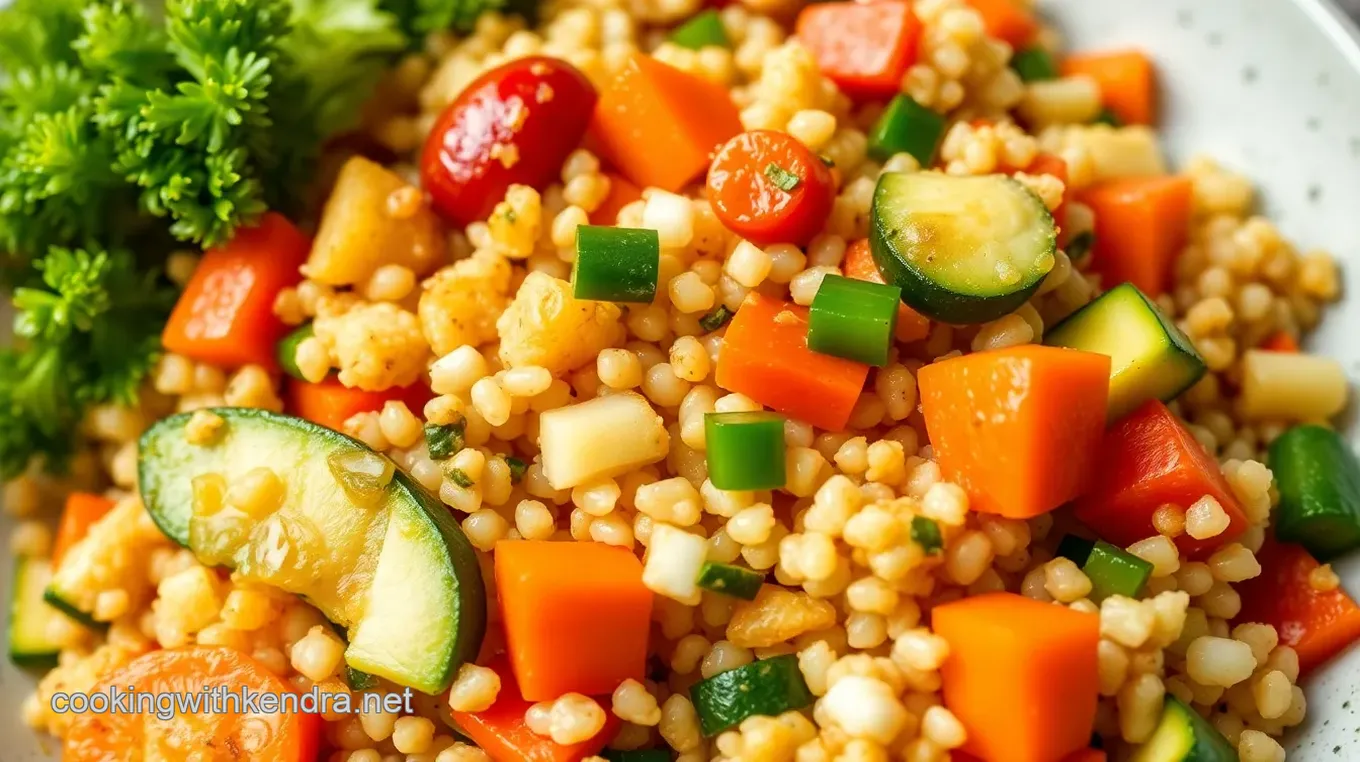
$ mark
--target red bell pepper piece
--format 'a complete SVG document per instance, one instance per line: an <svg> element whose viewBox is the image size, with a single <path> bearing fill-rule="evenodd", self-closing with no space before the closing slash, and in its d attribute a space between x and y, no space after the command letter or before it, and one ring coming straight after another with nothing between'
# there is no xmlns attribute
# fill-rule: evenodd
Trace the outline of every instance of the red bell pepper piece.
<svg viewBox="0 0 1360 762"><path fill-rule="evenodd" d="M1279 636L1279 644L1294 648L1298 656L1301 674L1305 674L1360 638L1360 606L1341 588L1326 592L1314 589L1309 582L1310 574L1320 565L1302 546L1277 542L1270 538L1256 555L1263 569L1260 575L1239 585L1243 606L1236 620L1240 622L1258 622L1273 625Z"/></svg>
<svg viewBox="0 0 1360 762"><path fill-rule="evenodd" d="M1123 547L1157 534L1151 517L1160 506L1170 503L1187 509L1206 494L1216 499L1230 518L1230 526L1218 536L1197 540L1184 533L1174 540L1183 553L1200 558L1241 535L1249 525L1218 464L1163 403L1152 399L1107 430L1098 461L1102 465L1089 492L1076 503L1075 514L1104 540Z"/></svg>

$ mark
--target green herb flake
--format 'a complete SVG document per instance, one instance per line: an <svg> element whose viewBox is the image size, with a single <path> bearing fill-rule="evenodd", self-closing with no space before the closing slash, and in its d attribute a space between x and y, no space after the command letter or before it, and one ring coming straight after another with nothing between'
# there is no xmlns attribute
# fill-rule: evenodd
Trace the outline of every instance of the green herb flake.
<svg viewBox="0 0 1360 762"><path fill-rule="evenodd" d="M464 439L465 421L460 421L456 423L443 425L427 423L424 428L425 439L430 457L435 460L443 460L451 457L464 447Z"/></svg>
<svg viewBox="0 0 1360 762"><path fill-rule="evenodd" d="M772 162L765 167L764 172L765 176L777 187L786 192L791 192L798 187L801 182L800 178L795 174Z"/></svg>
<svg viewBox="0 0 1360 762"><path fill-rule="evenodd" d="M927 554L935 554L941 552L943 545L942 537L937 521L921 516L913 516L911 523L910 534L911 540L921 546Z"/></svg>
<svg viewBox="0 0 1360 762"><path fill-rule="evenodd" d="M718 330L728 323L734 315L733 311L729 309L724 305L720 305L709 313L700 318L699 323L702 329L707 332L712 332Z"/></svg>
<svg viewBox="0 0 1360 762"><path fill-rule="evenodd" d="M512 484L519 484L523 479L527 470L528 465L524 460L511 456L507 456L504 460L509 468Z"/></svg>
<svg viewBox="0 0 1360 762"><path fill-rule="evenodd" d="M474 483L472 479L461 469L457 468L450 468L446 473L449 479L455 483L458 487L466 489L472 487Z"/></svg>

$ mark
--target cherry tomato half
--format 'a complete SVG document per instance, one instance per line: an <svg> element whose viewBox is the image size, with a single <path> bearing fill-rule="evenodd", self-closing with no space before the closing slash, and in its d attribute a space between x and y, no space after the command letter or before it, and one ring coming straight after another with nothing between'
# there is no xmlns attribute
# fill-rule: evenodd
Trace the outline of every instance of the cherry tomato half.
<svg viewBox="0 0 1360 762"><path fill-rule="evenodd" d="M716 214L726 227L756 244L786 243L805 244L822 228L831 209L835 193L835 183L831 172L821 159L794 138L784 133L764 130L754 130L737 135L719 149L708 173L707 192Z"/></svg>
<svg viewBox="0 0 1360 762"><path fill-rule="evenodd" d="M556 177L565 158L580 142L588 126L597 98L596 90L579 70L562 60L543 56L515 60L483 74L466 88L440 116L426 142L421 161L422 180L437 211L460 225L487 218L511 184L529 185L541 190Z"/></svg>

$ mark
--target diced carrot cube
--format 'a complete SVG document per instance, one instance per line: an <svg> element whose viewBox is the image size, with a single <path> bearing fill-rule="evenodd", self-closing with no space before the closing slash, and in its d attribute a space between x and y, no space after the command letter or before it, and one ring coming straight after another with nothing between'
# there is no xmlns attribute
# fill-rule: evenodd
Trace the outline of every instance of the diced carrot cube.
<svg viewBox="0 0 1360 762"><path fill-rule="evenodd" d="M1088 484L1105 424L1111 360L1108 356L1053 347L1030 345L968 355L924 366L918 374L922 410L934 452L945 477L961 485L975 510L1026 519L1049 511L1078 496Z"/></svg>

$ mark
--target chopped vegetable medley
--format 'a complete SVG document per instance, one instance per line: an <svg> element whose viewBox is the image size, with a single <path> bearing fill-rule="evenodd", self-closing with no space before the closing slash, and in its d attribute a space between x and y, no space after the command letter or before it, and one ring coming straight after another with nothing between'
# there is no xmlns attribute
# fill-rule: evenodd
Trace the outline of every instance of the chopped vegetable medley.
<svg viewBox="0 0 1360 762"><path fill-rule="evenodd" d="M1337 426L1351 398L1343 365L1299 349L1341 290L1336 262L1289 242L1254 206L1250 181L1204 158L1173 166L1158 143L1158 66L1140 50L1069 50L1029 0L903 0L689 4L570 0L172 0L155 13L134 0L18 0L0 14L0 285L13 294L15 342L0 352L0 470L14 566L6 620L9 659L34 679L3 679L4 691L30 690L21 719L71 762L214 759L246 762L1284 762L1283 736L1306 719L1305 676L1360 638L1360 608L1331 563L1360 547L1360 461ZM54 696L130 685L142 690L312 692L354 701L346 710L263 712L61 712Z"/></svg>

